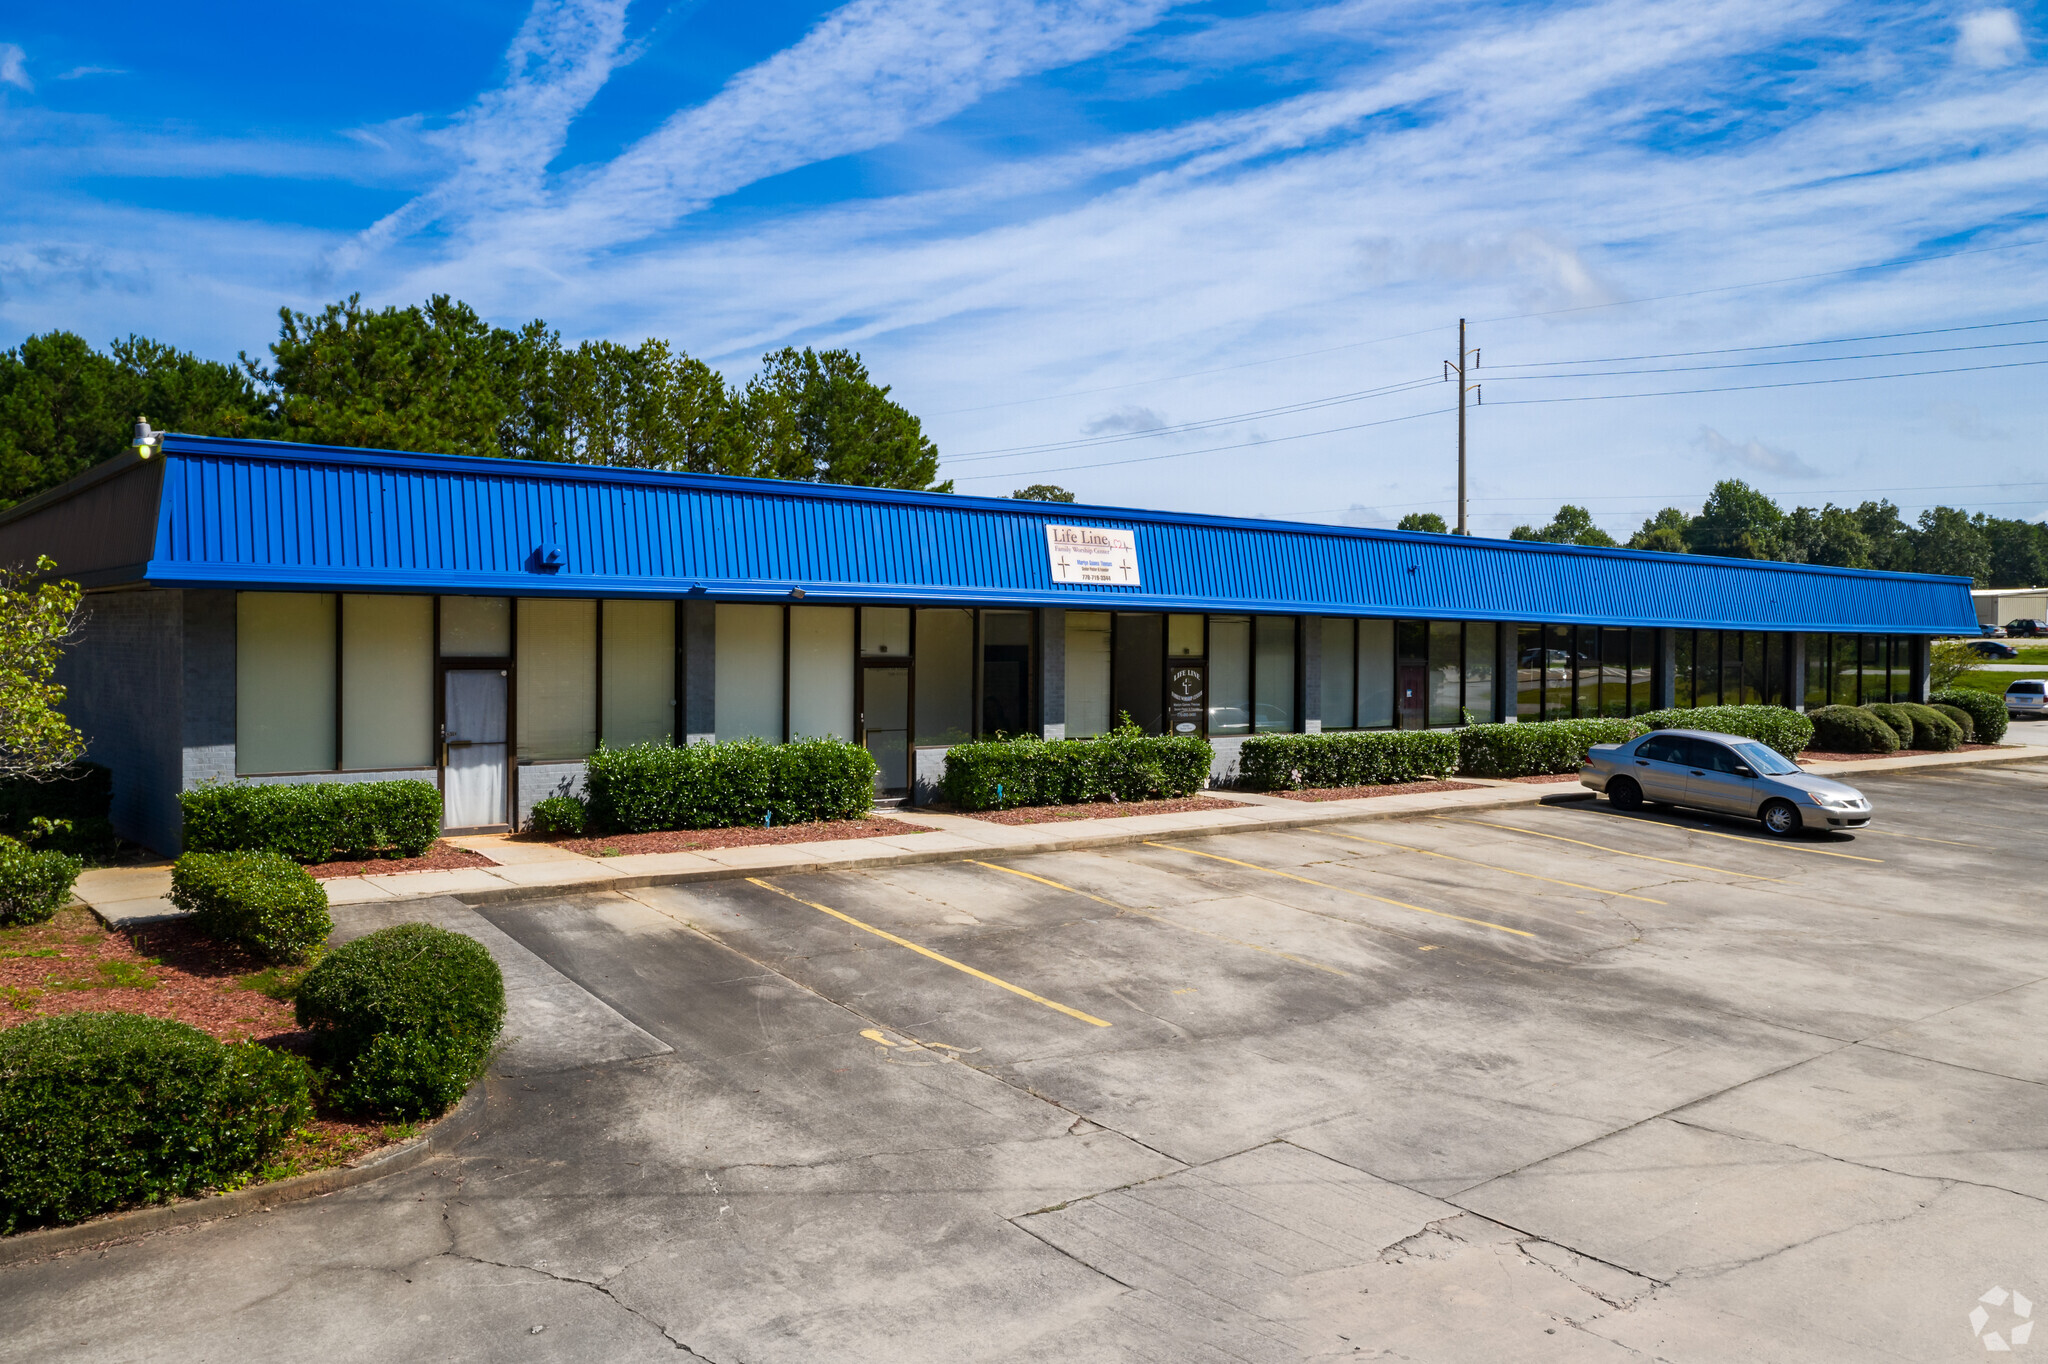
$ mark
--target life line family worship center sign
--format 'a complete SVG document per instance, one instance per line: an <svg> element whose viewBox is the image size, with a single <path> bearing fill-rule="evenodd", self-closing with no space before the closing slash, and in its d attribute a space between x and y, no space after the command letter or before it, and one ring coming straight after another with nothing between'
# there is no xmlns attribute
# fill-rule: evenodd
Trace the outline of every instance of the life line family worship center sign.
<svg viewBox="0 0 2048 1364"><path fill-rule="evenodd" d="M1096 584L1141 586L1134 530L1049 524L1046 529L1051 576L1055 583Z"/></svg>

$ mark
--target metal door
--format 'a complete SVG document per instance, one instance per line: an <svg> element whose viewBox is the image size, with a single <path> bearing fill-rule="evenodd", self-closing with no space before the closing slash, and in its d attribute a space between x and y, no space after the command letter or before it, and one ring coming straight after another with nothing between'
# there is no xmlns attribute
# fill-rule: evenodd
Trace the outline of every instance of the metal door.
<svg viewBox="0 0 2048 1364"><path fill-rule="evenodd" d="M862 668L860 727L863 742L877 762L876 789L882 792L904 792L909 787L909 668L899 665L869 665Z"/></svg>
<svg viewBox="0 0 2048 1364"><path fill-rule="evenodd" d="M443 765L444 829L477 829L509 826L507 725L508 679L505 670L449 669L444 676Z"/></svg>

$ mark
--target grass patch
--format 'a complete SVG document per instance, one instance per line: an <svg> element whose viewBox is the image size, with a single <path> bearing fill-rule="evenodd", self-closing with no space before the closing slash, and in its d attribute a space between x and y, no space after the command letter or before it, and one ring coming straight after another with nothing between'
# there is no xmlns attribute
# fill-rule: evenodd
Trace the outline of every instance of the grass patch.
<svg viewBox="0 0 2048 1364"><path fill-rule="evenodd" d="M88 975L52 980L47 988L57 991L71 991L109 989L153 989L157 983L150 970L150 966L119 959L93 961Z"/></svg>
<svg viewBox="0 0 2048 1364"><path fill-rule="evenodd" d="M317 951L308 962L296 964L280 964L237 978L232 988L257 992L282 1003L290 1003L295 999L300 983L318 957Z"/></svg>

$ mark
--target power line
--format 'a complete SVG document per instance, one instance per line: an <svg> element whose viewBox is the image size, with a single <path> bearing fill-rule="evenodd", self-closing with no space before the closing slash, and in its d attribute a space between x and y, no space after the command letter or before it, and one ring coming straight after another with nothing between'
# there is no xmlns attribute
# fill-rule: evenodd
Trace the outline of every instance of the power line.
<svg viewBox="0 0 2048 1364"><path fill-rule="evenodd" d="M1509 362L1506 368L1527 368L1582 364L1607 364L1660 359L1747 353L1768 350L1848 344L1889 339L1897 339L2048 323L2048 318L1987 323L1840 338L1693 351L1571 360L1528 362Z"/></svg>
<svg viewBox="0 0 2048 1364"><path fill-rule="evenodd" d="M1009 479L1078 470L1114 467L1131 464L1183 458L1203 454L1280 443L1317 436L1370 428L1455 411L1452 406L1342 427L1200 449L1130 459L1026 470L963 476L963 481L979 481L993 479Z"/></svg>
<svg viewBox="0 0 2048 1364"><path fill-rule="evenodd" d="M2048 338L2031 340L1987 343L1949 347L1935 347L1911 350L1826 356L1805 356L1768 360L1752 360L1631 370L1596 370L1579 373L1547 374L1491 374L1492 378L1502 381L1590 378L1617 375L1692 372L1798 365L1831 364L1863 360L1963 353L2048 345ZM1593 361L1584 363L1620 363Z"/></svg>
<svg viewBox="0 0 2048 1364"><path fill-rule="evenodd" d="M1922 377L2036 366L2048 363L2048 358L1997 364L1860 376L1847 376L1736 386L1599 395L1575 395L1547 398L1503 399L1495 405L1519 405L1589 401L1603 401L1650 397L1749 391L1860 382L1909 377Z"/></svg>

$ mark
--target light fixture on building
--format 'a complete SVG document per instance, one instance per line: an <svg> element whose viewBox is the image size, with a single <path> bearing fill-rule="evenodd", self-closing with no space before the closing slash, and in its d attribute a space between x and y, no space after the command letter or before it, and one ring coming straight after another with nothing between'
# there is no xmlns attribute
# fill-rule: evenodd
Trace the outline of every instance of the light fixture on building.
<svg viewBox="0 0 2048 1364"><path fill-rule="evenodd" d="M805 595L804 589L800 587L793 587L790 592L790 596L794 599L802 599Z"/></svg>
<svg viewBox="0 0 2048 1364"><path fill-rule="evenodd" d="M161 450L162 433L153 430L145 416L141 416L134 425L131 447L140 459L147 460Z"/></svg>

